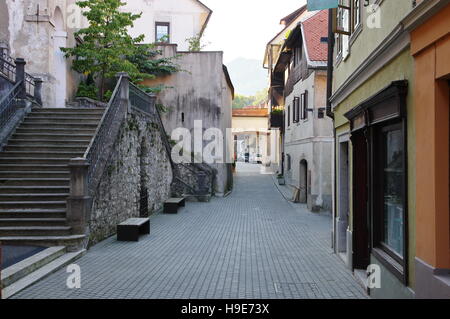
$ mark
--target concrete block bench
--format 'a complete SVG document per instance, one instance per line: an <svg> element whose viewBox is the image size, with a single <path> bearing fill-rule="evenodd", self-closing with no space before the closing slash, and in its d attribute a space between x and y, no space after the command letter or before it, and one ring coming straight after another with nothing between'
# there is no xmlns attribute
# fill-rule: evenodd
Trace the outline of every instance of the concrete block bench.
<svg viewBox="0 0 450 319"><path fill-rule="evenodd" d="M164 204L164 213L169 214L175 214L178 212L178 208L180 207L184 207L185 205L185 198L171 198L167 200L166 200Z"/></svg>
<svg viewBox="0 0 450 319"><path fill-rule="evenodd" d="M117 227L117 241L139 241L139 235L150 234L150 218L131 218L121 223Z"/></svg>

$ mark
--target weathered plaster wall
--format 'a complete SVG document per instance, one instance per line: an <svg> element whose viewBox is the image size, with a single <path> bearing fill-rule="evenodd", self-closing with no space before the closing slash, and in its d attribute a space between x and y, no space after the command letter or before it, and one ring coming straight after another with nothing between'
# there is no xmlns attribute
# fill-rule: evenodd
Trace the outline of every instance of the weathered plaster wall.
<svg viewBox="0 0 450 319"><path fill-rule="evenodd" d="M90 224L90 246L114 234L118 224L131 217L140 217L140 206L141 186L144 185L148 191L148 215L161 209L165 200L170 197L170 187L172 180L172 171L168 156L163 144L156 120L138 111L133 111L123 123L119 134L120 138L116 141L113 154L111 155L98 189L94 198Z"/></svg>
<svg viewBox="0 0 450 319"><path fill-rule="evenodd" d="M66 100L70 100L74 95L80 77L70 69L70 62L62 64L55 64L55 36L56 28L55 19L55 9L60 8L62 15L62 31L67 33L66 38L66 47L72 47L76 45L73 33L82 25L77 25L77 21L82 21L80 17L81 12L71 11L76 0L25 0L19 1L7 0L1 2L0 7L5 5L5 10L0 10L0 42L6 38L10 51L10 55L14 58L24 58L27 63L25 71L34 76L42 78L43 82L42 94L44 106L49 107L62 107L66 105L56 105L56 96L59 85L63 79L67 83L64 94ZM39 4L39 16L38 11Z"/></svg>
<svg viewBox="0 0 450 319"><path fill-rule="evenodd" d="M0 1L0 48L2 45L9 45L9 33L8 29L9 21L9 14L8 7L6 1Z"/></svg>
<svg viewBox="0 0 450 319"><path fill-rule="evenodd" d="M146 80L143 84L152 87L162 84L168 87L158 95L158 101L168 108L168 112L161 115L165 128L169 136L175 128L186 128L193 133L194 121L201 120L203 124L203 131L209 128L218 128L222 130L225 146L226 128L231 128L232 92L225 79L223 68L223 52L177 52L181 55L176 61L182 71L169 76L158 78L154 80ZM218 195L225 193L230 182L231 168L228 164L212 164L218 171L215 190ZM175 46L165 47L167 56L173 56L176 52ZM224 149L224 159L228 158ZM209 141L204 141L205 146Z"/></svg>

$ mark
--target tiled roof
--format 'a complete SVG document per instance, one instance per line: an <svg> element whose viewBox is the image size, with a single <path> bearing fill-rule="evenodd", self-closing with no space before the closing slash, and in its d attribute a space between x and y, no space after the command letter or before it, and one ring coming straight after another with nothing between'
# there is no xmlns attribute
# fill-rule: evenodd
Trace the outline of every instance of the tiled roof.
<svg viewBox="0 0 450 319"><path fill-rule="evenodd" d="M232 116L235 117L267 117L268 115L268 110L267 108L263 108L261 109L233 109L232 112Z"/></svg>
<svg viewBox="0 0 450 319"><path fill-rule="evenodd" d="M328 37L328 10L323 10L301 22L304 34L305 41L309 58L312 61L327 61L327 55L328 43L321 40Z"/></svg>

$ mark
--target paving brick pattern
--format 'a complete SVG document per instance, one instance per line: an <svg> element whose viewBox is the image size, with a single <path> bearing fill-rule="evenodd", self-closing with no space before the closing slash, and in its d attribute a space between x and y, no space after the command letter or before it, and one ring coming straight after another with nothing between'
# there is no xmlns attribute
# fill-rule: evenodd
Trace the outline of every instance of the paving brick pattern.
<svg viewBox="0 0 450 319"><path fill-rule="evenodd" d="M85 256L76 262L81 268L81 288L72 290L66 288L67 273L63 269L18 294L15 298L185 298L195 299L210 298L367 298L364 292L330 247L331 217L326 214L311 214L301 205L287 202L277 188L271 175L259 174L258 166L240 165L241 172L236 175L234 192L226 198L215 198L209 203L189 203L176 215L155 214L151 219L151 234L134 243L117 242L114 237L104 241L91 248Z"/></svg>

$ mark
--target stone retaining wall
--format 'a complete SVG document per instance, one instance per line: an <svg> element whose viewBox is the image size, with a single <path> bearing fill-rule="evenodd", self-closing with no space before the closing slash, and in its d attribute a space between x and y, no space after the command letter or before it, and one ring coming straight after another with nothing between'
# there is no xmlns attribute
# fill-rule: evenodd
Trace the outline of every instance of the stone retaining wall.
<svg viewBox="0 0 450 319"><path fill-rule="evenodd" d="M147 216L161 209L165 200L170 197L172 177L172 170L168 156L163 143L156 119L152 116L134 109L131 113L129 112L120 130L119 136L93 200L93 206L89 226L89 245L92 245L116 233L116 225L131 217ZM141 213L141 189L146 189L148 193L147 203L148 211Z"/></svg>

